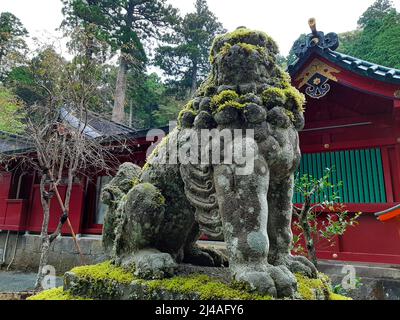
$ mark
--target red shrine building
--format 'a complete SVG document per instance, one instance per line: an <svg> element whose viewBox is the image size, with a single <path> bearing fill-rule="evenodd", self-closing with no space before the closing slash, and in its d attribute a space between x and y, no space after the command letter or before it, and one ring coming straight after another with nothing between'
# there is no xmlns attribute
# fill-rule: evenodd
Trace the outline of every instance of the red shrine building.
<svg viewBox="0 0 400 320"><path fill-rule="evenodd" d="M306 126L300 134L300 142L303 155L300 170L300 174L307 173L320 178L325 168L332 168L332 183L336 184L341 181L343 185L337 190L342 201L350 212L362 212L357 227L351 227L330 246L321 245L318 249L318 258L396 264L400 264L400 222L398 210L389 210L400 203L400 71L378 65L336 52L339 44L337 35L333 33L325 34L316 30L312 24L312 33L307 36L304 41L297 41L293 47L298 60L288 68L294 86L304 93L307 99L305 116ZM388 213L384 222L374 216L378 212ZM300 202L300 197L296 196L294 202Z"/></svg>
<svg viewBox="0 0 400 320"><path fill-rule="evenodd" d="M362 212L357 226L349 228L343 236L337 237L332 245L318 245L318 258L334 260L394 264L400 264L400 221L396 210L390 210L400 204L400 71L373 64L335 51L338 47L338 36L332 33L326 35L313 29L303 42L296 42L294 48L298 60L288 68L293 84L306 95L306 126L300 134L300 142L303 155L299 174L309 173L315 177L321 177L325 168L333 168L331 180L335 184L341 181L342 185L337 189L342 201L350 212ZM3 172L0 177L0 231L5 232L37 234L41 231L42 213L39 190L39 180L35 172L21 172L17 170L11 173ZM73 188L70 217L75 233L85 235L101 235L105 207L99 201L100 190L111 177L105 176L77 179ZM99 136L122 135L130 142L135 152L120 156L121 162L128 161L143 165L146 158L146 152L154 139L146 139L147 131L137 131L92 114L89 120L89 128ZM0 133L0 152L12 153L30 149L24 138ZM55 198L51 206L51 229L55 229L62 211ZM376 212L390 213L387 219L377 219ZM300 195L295 195L294 203L301 203ZM60 186L61 195L65 194L65 187ZM68 236L69 230L64 226L64 234Z"/></svg>

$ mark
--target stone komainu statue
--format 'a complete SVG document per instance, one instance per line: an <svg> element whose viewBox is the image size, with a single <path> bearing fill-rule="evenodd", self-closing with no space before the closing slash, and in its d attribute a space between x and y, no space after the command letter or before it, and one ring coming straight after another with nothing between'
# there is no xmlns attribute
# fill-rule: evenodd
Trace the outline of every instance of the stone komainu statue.
<svg viewBox="0 0 400 320"><path fill-rule="evenodd" d="M121 189L115 205L108 211L104 227L104 246L110 249L116 263L125 267L134 267L137 275L144 278L160 278L172 275L178 263L184 262L207 266L221 266L225 259L215 251L201 249L195 245L201 233L216 237L223 233L227 246L229 266L234 279L261 293L280 297L293 295L297 285L293 272L300 272L310 277L316 277L316 268L305 258L290 255L292 236L291 227L294 174L300 162L298 131L304 127L303 107L305 97L291 86L289 76L278 67L276 60L278 49L273 40L264 33L241 28L216 38L212 47L210 59L212 70L206 81L202 84L194 98L180 113L177 126L156 148L141 171L132 167L132 173L126 173L127 164L123 165L118 175L133 178L130 190L114 185L113 189ZM174 163L170 146L188 143L193 133L199 133L202 129L227 130L233 131L253 129L254 139L249 139L246 135L231 142L234 146L242 145L254 151L254 170L246 174L237 172L243 163L221 161L217 163Z"/></svg>

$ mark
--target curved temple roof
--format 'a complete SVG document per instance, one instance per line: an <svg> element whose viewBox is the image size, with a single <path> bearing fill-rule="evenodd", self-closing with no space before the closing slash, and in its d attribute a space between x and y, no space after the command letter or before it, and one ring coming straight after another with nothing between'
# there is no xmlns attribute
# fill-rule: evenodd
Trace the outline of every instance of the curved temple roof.
<svg viewBox="0 0 400 320"><path fill-rule="evenodd" d="M316 31L315 22L310 18L310 25L312 32L303 40L296 41L293 48L298 60L288 67L288 71L292 77L307 62L309 57L313 54L316 54L345 69L373 79L395 84L400 84L400 70L383 66L369 62L335 51L339 44L338 36L334 33L330 33L326 35L322 32Z"/></svg>
<svg viewBox="0 0 400 320"><path fill-rule="evenodd" d="M111 140L120 137L133 137L137 136L138 132L137 130L115 122L107 119L104 117L91 111L87 112L85 119L80 119L66 107L61 107L60 110L59 121L66 123L72 127L82 129L84 134L89 138L94 139L99 139L103 141L107 139ZM30 140L30 138L23 134L21 135L12 134L0 131L0 154L22 154L33 150L33 146Z"/></svg>

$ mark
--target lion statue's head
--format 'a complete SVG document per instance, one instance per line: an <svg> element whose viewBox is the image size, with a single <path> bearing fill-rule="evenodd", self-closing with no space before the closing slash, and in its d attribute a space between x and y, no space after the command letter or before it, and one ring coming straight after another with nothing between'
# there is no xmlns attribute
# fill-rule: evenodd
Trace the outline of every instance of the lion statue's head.
<svg viewBox="0 0 400 320"><path fill-rule="evenodd" d="M303 107L305 100L304 95L291 85L289 75L281 69L277 62L278 48L275 42L264 32L250 30L244 27L240 27L233 32L216 37L212 46L210 55L211 71L207 79L203 82L193 98L180 113L178 119L178 125L182 128L209 129L218 128L249 128L258 126L263 123L269 123L281 127L294 126L298 131L304 125L303 112Z"/></svg>

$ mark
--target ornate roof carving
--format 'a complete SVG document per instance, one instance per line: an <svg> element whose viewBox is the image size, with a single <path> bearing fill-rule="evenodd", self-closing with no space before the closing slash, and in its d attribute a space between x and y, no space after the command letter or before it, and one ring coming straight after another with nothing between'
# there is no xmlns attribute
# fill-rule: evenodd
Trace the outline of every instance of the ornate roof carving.
<svg viewBox="0 0 400 320"><path fill-rule="evenodd" d="M293 48L295 55L300 59L309 49L317 47L322 49L326 49L335 50L339 47L339 41L337 33L329 33L325 35L324 32L317 31L316 26L316 22L314 18L310 18L309 23L312 32L305 37L307 38L298 40L294 44Z"/></svg>
<svg viewBox="0 0 400 320"><path fill-rule="evenodd" d="M293 76L301 69L311 55L315 53L342 68L366 77L385 82L395 84L400 84L400 70L383 66L366 61L335 51L338 47L339 43L338 36L334 33L330 33L326 35L322 32L316 30L315 19L310 19L309 23L311 28L312 33L306 36L306 39L302 41L296 41L294 45L295 54L298 57L297 61L288 67L288 72Z"/></svg>

